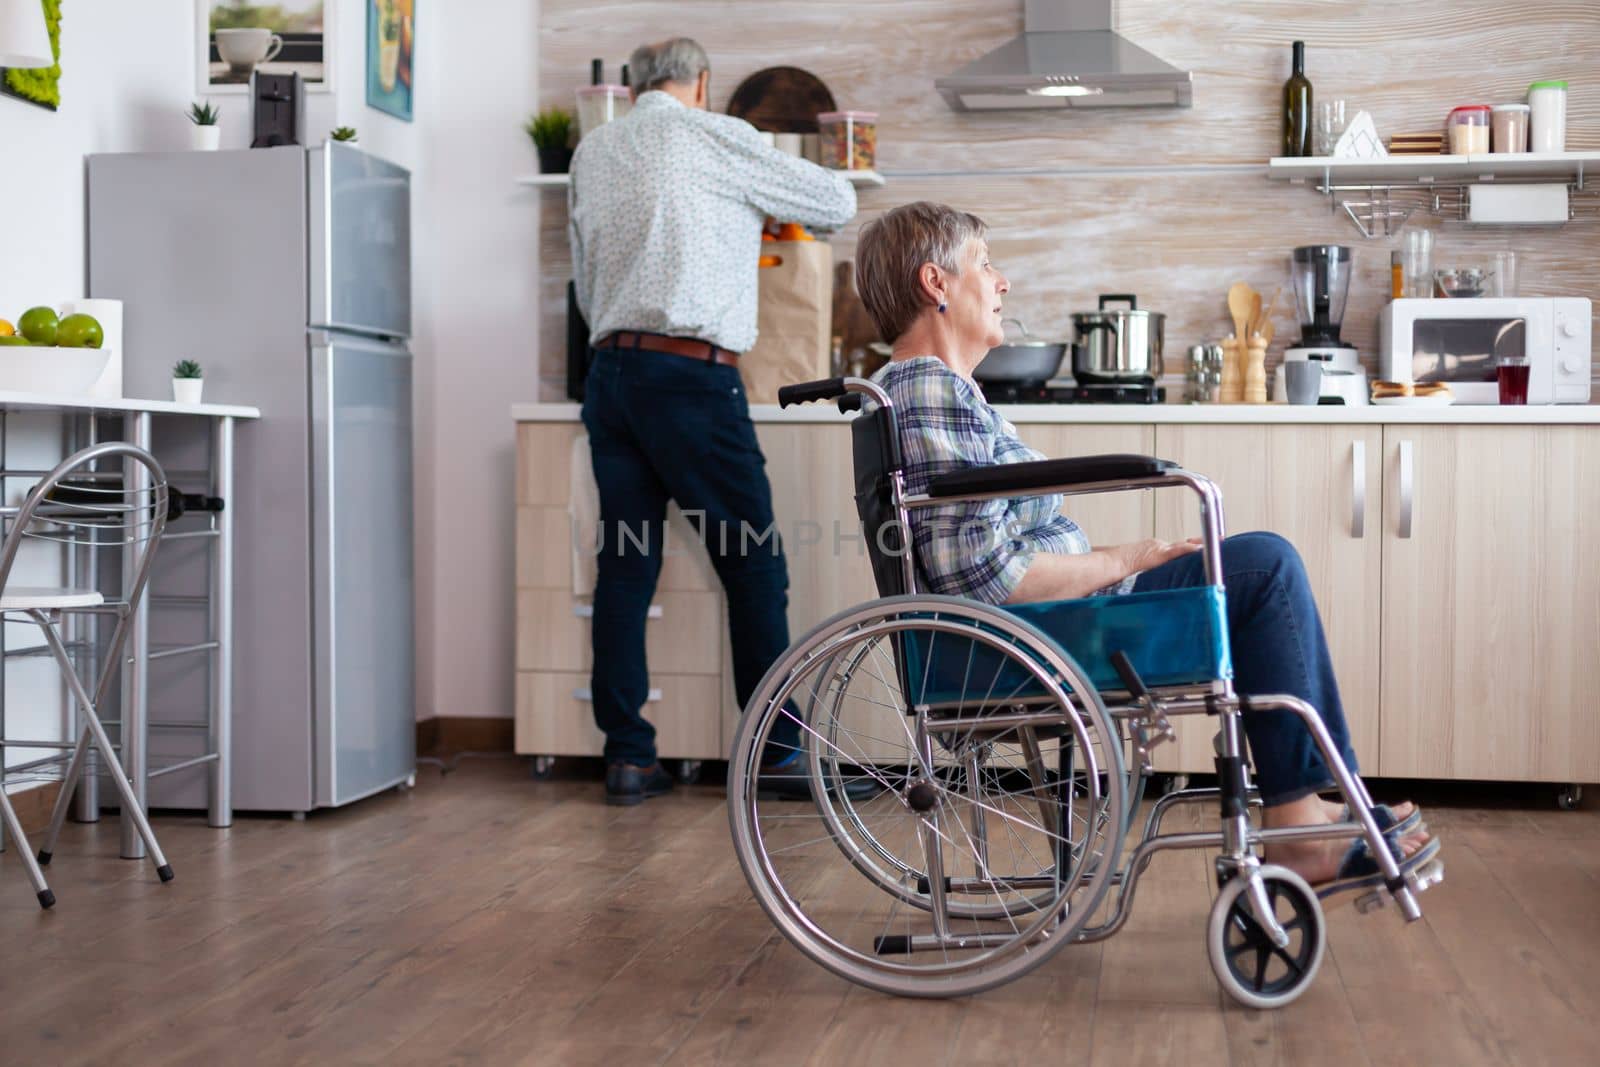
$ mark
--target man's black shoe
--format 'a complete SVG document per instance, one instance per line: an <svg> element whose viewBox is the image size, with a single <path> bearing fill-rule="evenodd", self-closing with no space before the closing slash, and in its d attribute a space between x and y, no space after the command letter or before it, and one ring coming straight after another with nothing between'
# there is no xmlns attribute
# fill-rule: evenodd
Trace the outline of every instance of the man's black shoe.
<svg viewBox="0 0 1600 1067"><path fill-rule="evenodd" d="M674 779L657 761L648 767L640 767L623 762L616 762L607 765L605 789L605 800L608 805L629 806L640 804L647 798L666 794L674 788Z"/></svg>
<svg viewBox="0 0 1600 1067"><path fill-rule="evenodd" d="M797 757L779 765L764 765L759 772L757 794L759 799L809 801L813 798L807 760ZM881 792L882 786L877 779L863 772L844 771L842 788L844 796L854 802L866 800ZM840 782L830 782L828 793L835 796L840 788Z"/></svg>

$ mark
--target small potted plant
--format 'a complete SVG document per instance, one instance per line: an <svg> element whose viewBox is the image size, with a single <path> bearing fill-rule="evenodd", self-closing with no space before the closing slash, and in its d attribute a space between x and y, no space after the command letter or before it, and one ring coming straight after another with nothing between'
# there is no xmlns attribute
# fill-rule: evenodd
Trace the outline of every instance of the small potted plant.
<svg viewBox="0 0 1600 1067"><path fill-rule="evenodd" d="M173 389L174 399L177 403L193 405L201 403L203 384L202 369L199 363L193 360L184 359L175 364L173 370Z"/></svg>
<svg viewBox="0 0 1600 1067"><path fill-rule="evenodd" d="M192 132L192 147L197 150L214 151L220 147L219 111L209 102L197 103L192 104L187 114L193 125Z"/></svg>
<svg viewBox="0 0 1600 1067"><path fill-rule="evenodd" d="M332 130L329 136L330 140L342 143L355 144L358 140L358 135L355 127L341 126Z"/></svg>
<svg viewBox="0 0 1600 1067"><path fill-rule="evenodd" d="M570 143L573 127L573 115L564 109L552 107L529 118L525 127L537 150L541 172L548 174L567 173L573 153Z"/></svg>

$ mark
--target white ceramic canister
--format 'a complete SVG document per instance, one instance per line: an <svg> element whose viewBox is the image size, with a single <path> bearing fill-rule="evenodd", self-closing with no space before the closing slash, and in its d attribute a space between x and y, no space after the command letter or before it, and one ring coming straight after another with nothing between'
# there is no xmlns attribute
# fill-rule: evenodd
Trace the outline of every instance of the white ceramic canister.
<svg viewBox="0 0 1600 1067"><path fill-rule="evenodd" d="M1568 85L1567 81L1548 80L1531 83L1528 93L1528 102L1531 108L1530 147L1532 152L1561 152L1565 150L1566 114L1567 107Z"/></svg>

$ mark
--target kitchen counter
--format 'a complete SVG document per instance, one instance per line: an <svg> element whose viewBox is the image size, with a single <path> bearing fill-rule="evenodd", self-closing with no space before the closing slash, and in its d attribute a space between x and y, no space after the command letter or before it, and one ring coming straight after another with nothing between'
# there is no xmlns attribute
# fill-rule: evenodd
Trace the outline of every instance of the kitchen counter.
<svg viewBox="0 0 1600 1067"><path fill-rule="evenodd" d="M1480 405L1424 406L1305 407L1282 404L1246 405L1197 404L1109 405L1037 404L1033 405L997 405L997 410L1014 423L1039 424L1308 424L1373 425L1396 424L1548 425L1600 425L1600 404L1513 406ZM842 422L849 419L830 404L816 403L783 409L774 404L751 404L751 418L758 423L815 423ZM511 405L512 420L519 422L574 422L580 420L578 403L524 403Z"/></svg>

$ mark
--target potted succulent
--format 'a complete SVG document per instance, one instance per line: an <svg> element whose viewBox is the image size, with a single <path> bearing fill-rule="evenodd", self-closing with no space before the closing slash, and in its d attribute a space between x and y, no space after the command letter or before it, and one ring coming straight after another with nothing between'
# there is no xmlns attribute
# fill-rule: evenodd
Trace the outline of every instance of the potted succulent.
<svg viewBox="0 0 1600 1067"><path fill-rule="evenodd" d="M197 150L212 151L217 150L220 145L219 111L209 102L197 103L192 104L187 114L192 124L192 147Z"/></svg>
<svg viewBox="0 0 1600 1067"><path fill-rule="evenodd" d="M567 173L573 153L570 143L573 130L573 115L564 109L552 107L529 118L525 127L537 150L541 172L548 174Z"/></svg>
<svg viewBox="0 0 1600 1067"><path fill-rule="evenodd" d="M336 142L355 144L358 140L358 135L355 128L347 126L341 126L334 129L330 132L329 139Z"/></svg>
<svg viewBox="0 0 1600 1067"><path fill-rule="evenodd" d="M202 369L198 362L186 359L174 364L172 380L174 399L178 404L201 404L203 384Z"/></svg>

